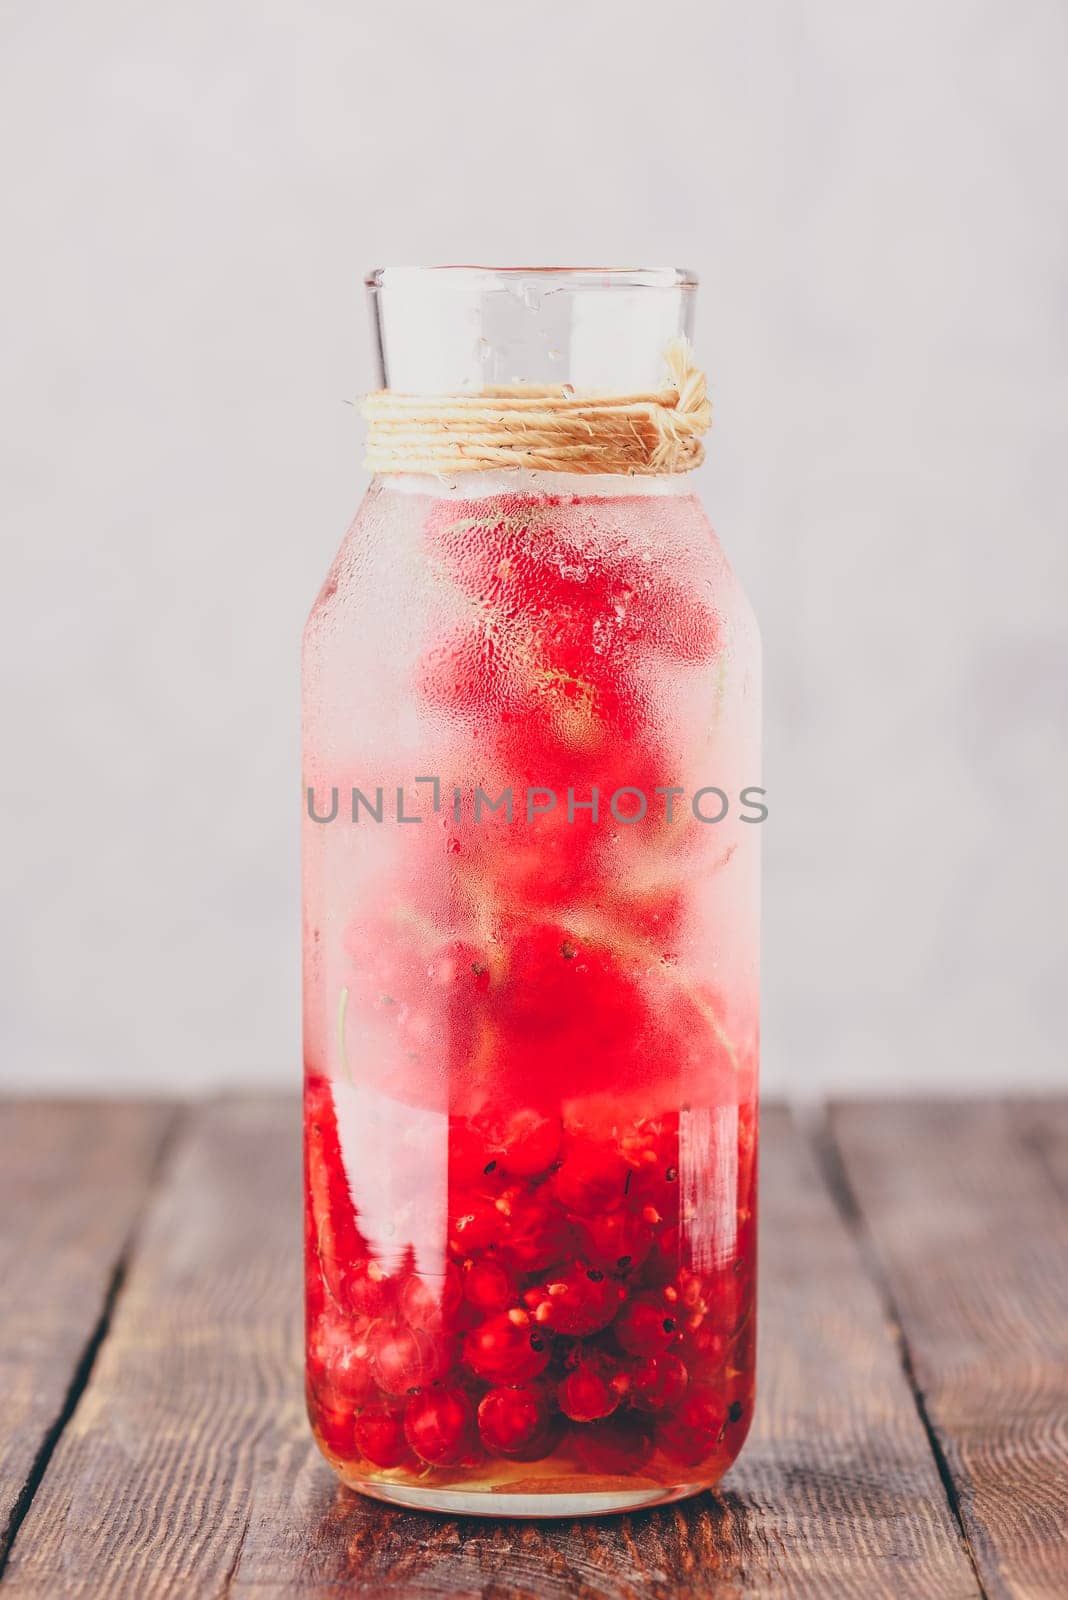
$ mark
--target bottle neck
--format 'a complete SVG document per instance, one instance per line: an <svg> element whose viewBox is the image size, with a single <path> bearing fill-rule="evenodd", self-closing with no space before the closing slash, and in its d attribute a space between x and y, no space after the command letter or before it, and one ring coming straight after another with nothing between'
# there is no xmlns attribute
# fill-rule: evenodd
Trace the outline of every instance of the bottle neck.
<svg viewBox="0 0 1068 1600"><path fill-rule="evenodd" d="M655 391L665 382L664 351L675 340L691 341L696 279L684 269L498 269L471 267L405 268L382 268L368 276L378 350L380 387L409 395L475 395L484 390L519 385L571 387L578 393L625 394Z"/></svg>

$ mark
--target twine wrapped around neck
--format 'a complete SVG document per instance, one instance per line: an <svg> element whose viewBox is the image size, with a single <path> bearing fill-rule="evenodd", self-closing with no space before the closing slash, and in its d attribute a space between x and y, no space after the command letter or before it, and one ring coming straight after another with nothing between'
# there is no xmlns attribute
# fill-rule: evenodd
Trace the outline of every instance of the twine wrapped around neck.
<svg viewBox="0 0 1068 1600"><path fill-rule="evenodd" d="M581 474L666 474L692 470L705 458L701 437L711 424L711 410L704 373L694 365L688 343L678 339L664 352L670 385L658 393L577 395L570 386L540 387L525 385L491 388L469 395L420 396L381 390L364 398L360 409L369 426L365 467L374 473L414 473L445 474L512 467Z"/></svg>

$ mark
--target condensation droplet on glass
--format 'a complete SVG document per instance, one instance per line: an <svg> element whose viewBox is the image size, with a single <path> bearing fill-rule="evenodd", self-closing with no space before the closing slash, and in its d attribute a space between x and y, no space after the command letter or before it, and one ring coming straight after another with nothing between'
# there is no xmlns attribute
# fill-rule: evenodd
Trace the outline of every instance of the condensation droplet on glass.
<svg viewBox="0 0 1068 1600"><path fill-rule="evenodd" d="M574 396L575 390L573 385L566 383L561 386L561 392L564 397L570 398Z"/></svg>

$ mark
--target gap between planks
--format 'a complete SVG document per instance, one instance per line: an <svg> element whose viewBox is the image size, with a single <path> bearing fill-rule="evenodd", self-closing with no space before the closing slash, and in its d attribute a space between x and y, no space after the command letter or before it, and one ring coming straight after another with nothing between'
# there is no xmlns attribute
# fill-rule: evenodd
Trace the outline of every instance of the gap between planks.
<svg viewBox="0 0 1068 1600"><path fill-rule="evenodd" d="M881 1296L888 1321L892 1327L904 1377L908 1385L938 1473L950 1512L958 1529L962 1547L966 1552L981 1600L990 1600L964 1519L957 1489L949 1464L929 1415L916 1375L902 1319L865 1222L863 1213L847 1173L842 1155L835 1139L827 1107L822 1109L810 1123L810 1133L817 1162L844 1223L851 1232L869 1275Z"/></svg>
<svg viewBox="0 0 1068 1600"><path fill-rule="evenodd" d="M7 1145L13 1121L28 1124L17 1130L20 1157L39 1164L48 1194L58 1192L68 1177L62 1152L72 1131L68 1124L86 1122L102 1121L106 1138L109 1120L144 1119L121 1136L114 1156L123 1178L130 1182L130 1164L141 1171L133 1180L136 1191L133 1201L117 1198L117 1226L112 1233L113 1255L104 1242L97 1285L101 1290L99 1313L85 1327L82 1344L68 1352L69 1380L38 1370L20 1373L34 1388L53 1393L55 1409L50 1419L32 1414L21 1419L23 1432L35 1432L37 1442L20 1452L26 1461L25 1476L18 1491L6 1484L7 1514L0 1528L0 1583L8 1565L11 1551L65 1429L91 1379L94 1363L107 1334L142 1223L158 1187L163 1183L167 1158L176 1143L184 1117L183 1109L171 1103L8 1101L0 1106L5 1118L5 1187L18 1185L20 1175L9 1170L16 1152ZM21 1252L25 1241L19 1226L19 1194L6 1194L6 1221ZM63 1200L75 1200L77 1209L90 1205L96 1197L91 1186L88 1195L65 1189ZM47 1288L48 1270L54 1264L46 1249L35 1257ZM55 1148L37 1149L37 1141L56 1133ZM108 1187L113 1186L114 1172L104 1169L99 1176ZM19 1295L17 1289L7 1296L7 1317ZM15 1366L15 1360L5 1346L4 1354ZM58 1152L58 1170L50 1170ZM9 1436L3 1442L11 1450Z"/></svg>

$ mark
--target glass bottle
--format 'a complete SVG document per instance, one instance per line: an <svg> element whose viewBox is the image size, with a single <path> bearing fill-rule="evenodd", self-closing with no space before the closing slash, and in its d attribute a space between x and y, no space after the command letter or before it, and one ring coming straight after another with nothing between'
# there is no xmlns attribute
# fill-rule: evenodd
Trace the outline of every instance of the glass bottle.
<svg viewBox="0 0 1068 1600"><path fill-rule="evenodd" d="M753 1402L756 1106L758 1035L759 645L754 620L687 477L501 469L427 475L384 472L372 484L308 618L303 659L307 1394L315 1438L345 1484L393 1503L455 1512L549 1516L625 1510L678 1499L717 1482L739 1452ZM664 347L690 333L696 279L681 270L386 268L369 277L384 385L399 393L448 396L515 384L566 385L565 393L662 390Z"/></svg>

